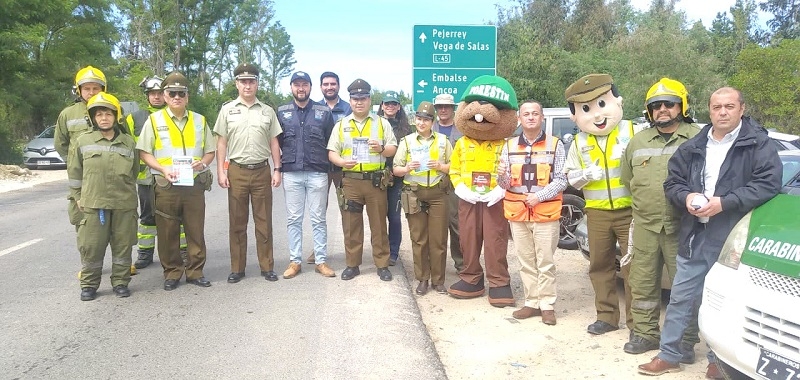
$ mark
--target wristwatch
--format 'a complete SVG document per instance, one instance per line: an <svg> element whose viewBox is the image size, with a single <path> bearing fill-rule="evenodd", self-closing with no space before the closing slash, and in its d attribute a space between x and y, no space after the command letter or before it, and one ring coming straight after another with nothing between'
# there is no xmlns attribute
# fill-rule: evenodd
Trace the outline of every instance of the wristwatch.
<svg viewBox="0 0 800 380"><path fill-rule="evenodd" d="M282 167L277 167L272 170L275 172L279 172L281 168Z"/></svg>
<svg viewBox="0 0 800 380"><path fill-rule="evenodd" d="M381 145L381 150L378 152L380 153L384 152L385 148L385 145Z"/></svg>

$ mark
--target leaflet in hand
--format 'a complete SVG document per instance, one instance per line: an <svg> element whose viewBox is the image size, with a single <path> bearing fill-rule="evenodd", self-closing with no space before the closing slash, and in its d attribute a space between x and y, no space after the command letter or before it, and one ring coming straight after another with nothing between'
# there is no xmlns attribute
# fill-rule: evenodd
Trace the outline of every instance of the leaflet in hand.
<svg viewBox="0 0 800 380"><path fill-rule="evenodd" d="M352 138L353 149L352 150L352 159L360 163L370 163L369 152L369 139L364 137Z"/></svg>
<svg viewBox="0 0 800 380"><path fill-rule="evenodd" d="M414 170L417 172L423 172L429 170L428 163L430 159L430 147L426 145L418 145L410 148L410 152L411 160L419 162L420 167Z"/></svg>
<svg viewBox="0 0 800 380"><path fill-rule="evenodd" d="M194 172L192 166L193 158L190 156L173 156L172 161L172 169L177 179L173 184L177 186L194 186Z"/></svg>

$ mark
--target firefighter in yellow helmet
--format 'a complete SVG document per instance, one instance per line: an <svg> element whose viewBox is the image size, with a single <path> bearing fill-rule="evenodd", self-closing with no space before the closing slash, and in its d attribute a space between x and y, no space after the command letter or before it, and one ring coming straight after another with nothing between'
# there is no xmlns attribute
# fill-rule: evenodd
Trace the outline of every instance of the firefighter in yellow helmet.
<svg viewBox="0 0 800 380"><path fill-rule="evenodd" d="M687 90L681 82L663 77L648 90L645 102L646 114L651 127L635 134L629 143L621 160L621 182L631 192L633 221L631 259L628 279L632 294L631 311L633 319L632 336L622 349L627 353L638 354L659 348L660 332L659 325L662 276L667 275L670 285L675 274L680 214L667 200L664 193L663 183L667 176L667 163L679 146L701 131L688 115ZM696 318L683 337L681 362L688 364L694 363L694 345L699 342ZM667 273L661 273L666 265Z"/></svg>
<svg viewBox="0 0 800 380"><path fill-rule="evenodd" d="M140 171L137 178L137 185L139 197L140 213L137 237L138 257L135 263L135 268L141 269L150 265L153 261L157 233L156 228L154 206L154 192L153 187L154 181L149 169L144 163L140 161ZM151 113L162 110L166 105L162 85L163 79L157 76L143 78L139 85L143 90L148 102L147 108L138 110L129 114L125 120L135 140L137 140L145 123L148 119ZM183 225L180 227L180 247L183 257L187 246Z"/></svg>
<svg viewBox="0 0 800 380"><path fill-rule="evenodd" d="M92 129L87 113L86 102L93 96L102 91L107 91L107 85L106 78L102 71L92 66L87 66L78 71L75 78L74 89L77 96L73 104L65 108L59 115L57 120L54 140L55 150L66 160L68 171L72 163L75 141L79 135ZM78 210L75 200L68 196L69 202L68 213L71 224L75 225L82 220L82 215Z"/></svg>
<svg viewBox="0 0 800 380"><path fill-rule="evenodd" d="M75 201L82 218L77 222L78 244L82 267L80 277L81 301L94 300L100 283L105 252L110 244L112 256L111 284L116 297L128 297L130 293L128 287L131 274L131 247L136 242L137 206L136 178L139 171L139 162L135 147L135 142L121 122L121 108L117 98L103 91L88 99L87 108L92 129L78 136L71 146L73 158L68 168L70 196Z"/></svg>

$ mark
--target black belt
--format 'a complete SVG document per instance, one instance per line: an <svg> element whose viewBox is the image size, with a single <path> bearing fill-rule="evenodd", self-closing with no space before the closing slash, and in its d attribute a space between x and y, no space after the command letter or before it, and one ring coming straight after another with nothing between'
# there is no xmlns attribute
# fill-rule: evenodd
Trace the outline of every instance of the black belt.
<svg viewBox="0 0 800 380"><path fill-rule="evenodd" d="M348 171L343 171L343 175L344 177L357 179L366 180L372 179L375 174L376 173L380 173L381 171L360 172Z"/></svg>
<svg viewBox="0 0 800 380"><path fill-rule="evenodd" d="M258 169L265 167L269 165L268 161L266 160L262 162L254 164L241 164L236 162L230 159L230 163L232 163L237 166L243 169L253 170Z"/></svg>

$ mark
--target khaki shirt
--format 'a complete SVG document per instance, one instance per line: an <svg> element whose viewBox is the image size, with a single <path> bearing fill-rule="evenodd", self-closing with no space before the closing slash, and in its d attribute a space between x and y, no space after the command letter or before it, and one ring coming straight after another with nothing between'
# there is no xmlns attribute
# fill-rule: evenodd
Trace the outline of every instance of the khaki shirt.
<svg viewBox="0 0 800 380"><path fill-rule="evenodd" d="M269 106L258 100L249 108L240 97L223 105L219 113L212 132L227 139L227 158L241 164L256 164L264 162L271 157L271 149L270 142L283 132L275 111Z"/></svg>
<svg viewBox="0 0 800 380"><path fill-rule="evenodd" d="M136 149L152 154L155 146L155 140L157 137L152 125L152 117L146 121L136 144ZM204 141L205 141L203 149L204 154L216 152L216 140L206 122L204 124ZM188 120L188 113L192 111L187 110L182 118L177 118L170 108L165 108L168 115L181 131L185 127ZM203 117L201 114L195 113L194 118Z"/></svg>
<svg viewBox="0 0 800 380"><path fill-rule="evenodd" d="M437 161L443 164L449 164L452 153L452 146L446 135L436 132L432 132L430 137L426 138L417 132L415 132L402 138L394 157L393 167L405 167L412 159L408 157L410 149L424 144L433 149L437 139L444 140L444 151L439 151ZM430 185L436 184L447 174L436 170L435 177L430 179Z"/></svg>

